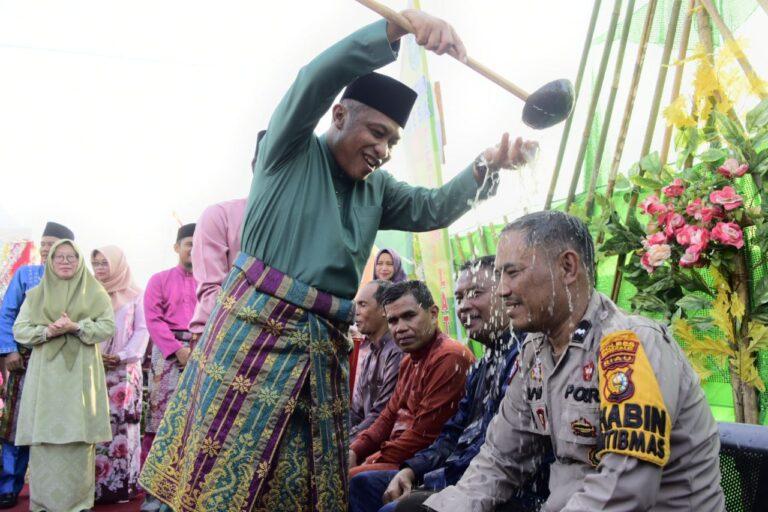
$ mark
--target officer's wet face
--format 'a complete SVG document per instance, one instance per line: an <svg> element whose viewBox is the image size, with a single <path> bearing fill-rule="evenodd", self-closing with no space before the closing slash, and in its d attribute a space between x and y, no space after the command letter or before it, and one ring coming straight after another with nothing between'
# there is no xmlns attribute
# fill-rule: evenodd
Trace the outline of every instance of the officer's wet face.
<svg viewBox="0 0 768 512"><path fill-rule="evenodd" d="M548 332L557 328L562 318L567 318L569 313L566 287L560 270L544 247L528 247L525 233L518 231L504 232L500 238L494 267L499 277L498 294L502 299L508 315L514 328L530 332Z"/></svg>
<svg viewBox="0 0 768 512"><path fill-rule="evenodd" d="M490 342L505 329L508 323L502 300L496 293L497 281L492 269L486 265L478 268L469 268L462 271L457 279L454 292L458 309L459 318L471 338L484 343Z"/></svg>

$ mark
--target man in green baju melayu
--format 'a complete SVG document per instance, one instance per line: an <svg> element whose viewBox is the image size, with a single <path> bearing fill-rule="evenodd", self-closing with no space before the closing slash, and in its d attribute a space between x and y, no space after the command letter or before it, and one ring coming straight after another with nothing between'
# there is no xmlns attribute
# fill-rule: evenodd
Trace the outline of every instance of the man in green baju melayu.
<svg viewBox="0 0 768 512"><path fill-rule="evenodd" d="M390 158L417 94L393 79L371 72L395 60L403 30L382 20L357 31L319 55L303 69L274 112L254 166L254 176L242 234L242 248L198 344L190 358L176 393L167 409L141 476L141 484L174 511L306 511L339 512L347 509L348 397L348 344L345 335L353 314L352 301L378 229L425 231L446 227L468 210L471 201L484 195L483 181L501 168L515 168L524 162L521 139L511 144L506 133L498 146L487 149L477 161L437 190L410 186L378 168ZM448 23L418 11L408 10L401 13L413 23L417 42L430 50L465 58L464 46ZM312 132L344 86L346 90L340 103L333 106L331 128L320 138Z"/></svg>

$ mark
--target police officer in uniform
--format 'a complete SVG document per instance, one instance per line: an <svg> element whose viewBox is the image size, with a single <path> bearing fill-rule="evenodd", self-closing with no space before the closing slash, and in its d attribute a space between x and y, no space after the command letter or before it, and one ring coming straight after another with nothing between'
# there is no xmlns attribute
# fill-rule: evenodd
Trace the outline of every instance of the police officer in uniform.
<svg viewBox="0 0 768 512"><path fill-rule="evenodd" d="M519 218L504 229L497 249L496 269L501 275L499 290L514 328L533 333L524 340L518 370L486 435L486 442L459 482L426 500L426 509L442 512L461 510L477 512L493 511L537 472L547 448L552 447L556 461L550 466L550 495L542 511L602 511L711 512L724 510L724 498L720 485L718 431L697 376L667 329L654 321L622 312L612 301L594 289L594 246L586 225L575 217L559 212L539 212Z"/></svg>

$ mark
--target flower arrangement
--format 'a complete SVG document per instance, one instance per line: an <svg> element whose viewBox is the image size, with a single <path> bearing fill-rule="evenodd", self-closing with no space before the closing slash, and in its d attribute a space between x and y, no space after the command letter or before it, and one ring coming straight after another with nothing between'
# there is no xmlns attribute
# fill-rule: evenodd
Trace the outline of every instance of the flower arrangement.
<svg viewBox="0 0 768 512"><path fill-rule="evenodd" d="M704 267L715 258L719 260L725 251L737 251L744 247L744 227L753 224L753 217L761 215L759 209L750 212L746 210L743 197L736 192L731 182L734 178L743 176L749 167L734 158L728 158L716 169L717 173L694 184L675 177L671 183L661 188L662 199L656 194L648 195L640 205L640 210L652 219L647 228L648 234L642 241L643 248L640 263L648 273L652 273L674 256L677 265L684 268Z"/></svg>
<svg viewBox="0 0 768 512"><path fill-rule="evenodd" d="M675 143L678 152L676 162L664 166L656 152L646 156L630 170L629 179L640 198L639 216L631 212L623 223L613 207L613 198L602 198L604 217L600 221L610 237L599 247L603 256L628 255L622 276L637 288L631 304L635 310L659 316L669 322L692 363L704 379L710 374L712 360L730 372L736 421L752 423L760 421L756 391L764 392L766 387L757 370L756 359L759 352L768 349L768 276L755 283L756 269L768 267L768 196L762 181L768 173L768 99L762 101L741 119L733 112L734 95L724 83L724 73L717 73L702 53L694 85L695 90L690 101L681 96L664 112L668 121L677 128ZM735 54L735 48L725 47L725 57L719 56L722 70L728 52Z"/></svg>

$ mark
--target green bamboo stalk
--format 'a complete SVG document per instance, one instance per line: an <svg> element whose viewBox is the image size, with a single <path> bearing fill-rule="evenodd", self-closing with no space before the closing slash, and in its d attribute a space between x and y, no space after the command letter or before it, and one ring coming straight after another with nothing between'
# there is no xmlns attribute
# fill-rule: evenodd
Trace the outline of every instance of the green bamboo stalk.
<svg viewBox="0 0 768 512"><path fill-rule="evenodd" d="M689 0L689 6L681 34L677 58L679 62L676 69L672 89L670 96L670 104L679 96L683 74L684 62L686 56L693 16L693 12L696 0ZM668 159L672 136L674 128L671 124L667 125L663 139L662 148L660 154L660 161L662 165L666 164Z"/></svg>
<svg viewBox="0 0 768 512"><path fill-rule="evenodd" d="M592 216L597 183L601 167L603 155L619 85L625 52L634 11L635 0L629 0L627 4L626 12L623 24L623 29L620 43L616 59L612 84L599 142L595 157L595 162L588 189L588 193L586 201L586 210L588 217Z"/></svg>
<svg viewBox="0 0 768 512"><path fill-rule="evenodd" d="M621 125L608 179L606 191L606 197L611 198L615 187L615 183L618 172L618 168L620 164L637 93L647 51L648 43L657 5L657 0L650 0L647 6L647 12L643 30L639 44L628 97L626 102ZM604 238L604 233L601 228L597 238L597 244L601 244Z"/></svg>
<svg viewBox="0 0 768 512"><path fill-rule="evenodd" d="M490 254L489 244L487 238L483 229L482 226L478 226L477 230L484 251L483 256Z"/></svg>
<svg viewBox="0 0 768 512"><path fill-rule="evenodd" d="M601 0L595 0L584 44L574 87L574 108L579 95L583 76L591 45L601 4ZM570 131L573 119L573 114L566 120L558 151L555 168L553 172L544 208L546 210L550 209L557 184L566 146Z"/></svg>
<svg viewBox="0 0 768 512"><path fill-rule="evenodd" d="M595 84L593 88L591 100L589 106L581 143L572 175L564 210L567 211L573 202L575 197L576 190L580 178L587 146L589 142L592 129L592 125L602 89L605 73L612 48L621 8L621 0L614 0L614 4L607 36L603 50Z"/></svg>
<svg viewBox="0 0 768 512"><path fill-rule="evenodd" d="M473 260L471 259L477 258L478 255L474 244L472 232L468 232L466 236L467 236L468 243L470 252L470 255L468 260Z"/></svg>
<svg viewBox="0 0 768 512"><path fill-rule="evenodd" d="M650 151L664 87L676 31L682 0L674 0L660 66L655 87L651 110L648 121L641 151L640 158L644 157ZM618 258L614 279L612 294L612 299L616 301L620 292L622 279L622 268L626 260L626 255L622 254ZM639 188L634 186L630 199L627 213L626 222L633 215L639 196ZM643 173L641 168L639 175Z"/></svg>
<svg viewBox="0 0 768 512"><path fill-rule="evenodd" d="M458 235L454 235L454 240L456 244L458 255L460 259L461 264L462 264L467 261L464 252L461 237L457 234Z"/></svg>

